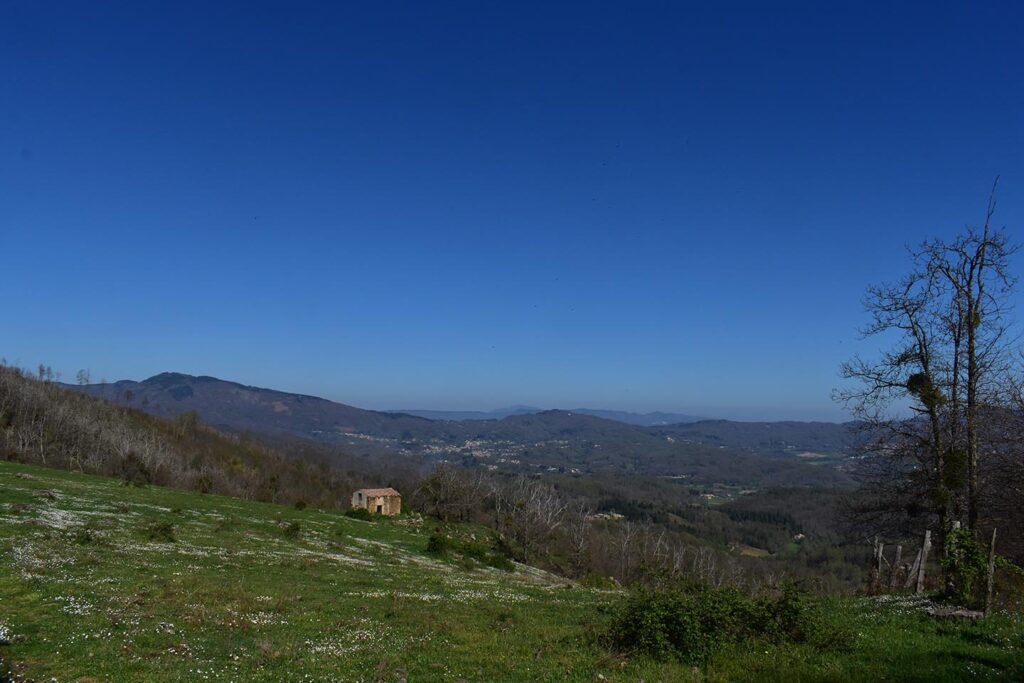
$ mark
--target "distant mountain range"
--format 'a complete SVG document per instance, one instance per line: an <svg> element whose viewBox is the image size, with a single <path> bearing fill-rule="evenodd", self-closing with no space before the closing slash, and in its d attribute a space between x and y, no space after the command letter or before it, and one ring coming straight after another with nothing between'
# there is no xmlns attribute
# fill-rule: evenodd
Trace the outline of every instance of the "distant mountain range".
<svg viewBox="0 0 1024 683"><path fill-rule="evenodd" d="M602 471L637 471L666 475L681 472L713 472L716 480L801 481L807 476L828 484L834 477L821 468L780 465L778 456L805 456L792 459L810 461L821 456L842 456L852 448L857 436L849 424L810 422L751 423L722 420L693 421L695 417L665 413L638 414L595 410L543 410L521 405L492 413L421 411L417 414L368 410L316 397L244 385L211 377L168 372L143 380L66 387L167 418L194 410L205 423L230 431L260 433L278 437L294 436L342 445L357 453L386 449L446 457L473 458L478 449L488 450L489 457L526 458L535 466Z"/></svg>
<svg viewBox="0 0 1024 683"><path fill-rule="evenodd" d="M640 413L612 410L576 408L565 412L593 416L639 426L660 426L683 423L691 423L708 419L704 417L675 413L660 412ZM437 410L405 409L393 411L434 420L460 421L471 420L490 420L501 419L515 415L534 414L544 412L548 409L520 405L488 411L445 411Z"/></svg>
<svg viewBox="0 0 1024 683"><path fill-rule="evenodd" d="M179 373L165 372L141 381L124 380L113 383L67 387L123 405L128 405L160 416L171 417L190 411L196 411L207 424L235 431L250 431L273 434L288 434L329 440L330 434L357 433L384 436L398 436L411 429L418 431L428 429L432 422L416 416L366 410L316 397L245 385L208 376L195 376Z"/></svg>

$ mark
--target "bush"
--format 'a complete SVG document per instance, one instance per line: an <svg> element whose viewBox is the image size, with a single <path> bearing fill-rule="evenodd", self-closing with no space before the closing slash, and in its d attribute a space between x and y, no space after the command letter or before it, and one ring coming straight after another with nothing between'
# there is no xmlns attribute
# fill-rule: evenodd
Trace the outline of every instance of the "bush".
<svg viewBox="0 0 1024 683"><path fill-rule="evenodd" d="M974 537L973 533L966 528L952 530L946 540L946 554L941 563L946 574L947 598L965 606L977 606L980 602L980 595L987 573L987 558L985 549Z"/></svg>
<svg viewBox="0 0 1024 683"><path fill-rule="evenodd" d="M474 559L483 562L488 559L490 553L490 549L486 544L473 541L465 541L458 544L458 549L460 553L466 557Z"/></svg>
<svg viewBox="0 0 1024 683"><path fill-rule="evenodd" d="M814 624L811 619L811 597L792 583L787 583L779 596L758 601L759 616L761 620L760 629L764 635L774 640L800 642L807 640L814 629Z"/></svg>
<svg viewBox="0 0 1024 683"><path fill-rule="evenodd" d="M579 580L579 584L584 587L606 590L613 590L621 587L615 579L599 573L591 571Z"/></svg>
<svg viewBox="0 0 1024 683"><path fill-rule="evenodd" d="M174 527L170 522L156 522L143 527L142 534L146 540L154 542L171 543L176 542Z"/></svg>
<svg viewBox="0 0 1024 683"><path fill-rule="evenodd" d="M364 521L374 521L374 515L364 508L353 508L348 510L344 514L348 517Z"/></svg>
<svg viewBox="0 0 1024 683"><path fill-rule="evenodd" d="M151 472L145 463L141 460L135 452L130 452L119 462L117 474L125 483L137 486L143 486L152 483L153 477Z"/></svg>
<svg viewBox="0 0 1024 683"><path fill-rule="evenodd" d="M426 552L444 557L454 554L461 555L463 567L472 568L477 564L482 564L506 571L514 571L515 565L511 560L493 547L481 542L466 540L460 540L447 535L440 530L435 530L428 540Z"/></svg>
<svg viewBox="0 0 1024 683"><path fill-rule="evenodd" d="M505 556L500 554L495 553L488 556L485 561L489 566L505 571L514 571L515 566L512 560Z"/></svg>
<svg viewBox="0 0 1024 683"><path fill-rule="evenodd" d="M454 547L454 543L452 539L439 531L435 531L430 537L427 544L427 552L436 555L444 556L450 553Z"/></svg>
<svg viewBox="0 0 1024 683"><path fill-rule="evenodd" d="M809 598L794 587L787 587L780 596L753 599L732 588L714 589L700 584L658 589L639 589L632 592L616 612L607 634L609 645L618 651L643 653L659 658L675 658L691 664L701 664L722 645L760 638L771 641L804 642L814 630Z"/></svg>
<svg viewBox="0 0 1024 683"><path fill-rule="evenodd" d="M1024 612L1024 569L1005 558L997 556L996 561L996 574L994 582L994 599L999 608L1012 612Z"/></svg>
<svg viewBox="0 0 1024 683"><path fill-rule="evenodd" d="M282 529L285 536L292 539L297 538L301 530L301 524L295 520L282 524Z"/></svg>
<svg viewBox="0 0 1024 683"><path fill-rule="evenodd" d="M351 518L371 522L376 521L380 518L368 510L363 508L354 508L345 512L345 515Z"/></svg>
<svg viewBox="0 0 1024 683"><path fill-rule="evenodd" d="M81 545L85 545L94 544L97 540L96 536L89 528L82 527L75 530L73 537L76 544Z"/></svg>

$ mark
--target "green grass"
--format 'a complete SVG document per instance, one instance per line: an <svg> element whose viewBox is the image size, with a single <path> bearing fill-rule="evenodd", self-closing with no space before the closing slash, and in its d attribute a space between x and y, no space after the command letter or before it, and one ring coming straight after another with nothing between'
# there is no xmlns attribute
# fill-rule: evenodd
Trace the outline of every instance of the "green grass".
<svg viewBox="0 0 1024 683"><path fill-rule="evenodd" d="M36 680L81 681L395 681L598 681L707 681L958 680L968 676L982 680L1023 680L1024 639L1021 620L1003 615L982 624L940 623L906 608L862 600L838 600L827 604L827 617L854 634L849 650L831 653L808 645L777 646L755 643L722 651L702 668L610 653L598 640L618 593L572 586L554 576L524 567L504 572L468 558L442 558L426 552L434 524L412 517L366 523L335 512L293 508L153 487L135 488L114 480L0 462L0 633L10 632L12 642L0 651L19 674ZM465 527L459 532L486 541L486 530Z"/></svg>

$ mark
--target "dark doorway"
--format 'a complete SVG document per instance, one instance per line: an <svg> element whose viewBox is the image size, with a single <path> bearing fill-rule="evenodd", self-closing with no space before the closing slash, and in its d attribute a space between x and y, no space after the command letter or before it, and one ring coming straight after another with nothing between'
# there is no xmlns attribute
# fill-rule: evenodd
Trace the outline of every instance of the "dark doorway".
<svg viewBox="0 0 1024 683"><path fill-rule="evenodd" d="M381 515L383 506L379 504L376 507L376 512Z"/></svg>

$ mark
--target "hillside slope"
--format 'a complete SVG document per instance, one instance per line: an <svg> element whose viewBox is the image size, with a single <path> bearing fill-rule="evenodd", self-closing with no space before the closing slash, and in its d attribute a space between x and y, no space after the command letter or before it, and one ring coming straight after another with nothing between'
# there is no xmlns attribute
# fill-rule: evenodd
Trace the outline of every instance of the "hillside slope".
<svg viewBox="0 0 1024 683"><path fill-rule="evenodd" d="M433 523L413 517L377 522L362 522L341 515L151 487L137 488L115 480L0 462L0 644L0 681L6 661L18 680L99 681L628 681L957 680L969 674L980 680L1021 680L1024 642L1020 620L999 616L979 625L940 624L905 607L894 609L874 602L842 600L830 604L825 614L849 633L850 642L831 652L807 645L765 642L723 649L702 667L611 653L598 637L621 593L583 588L522 566L508 573L464 559L443 560L426 552ZM479 528L456 527L451 533L481 535Z"/></svg>
<svg viewBox="0 0 1024 683"><path fill-rule="evenodd" d="M355 460L334 449L329 452L294 443L289 452L206 427L197 420L195 413L182 413L172 421L68 390L59 385L35 379L16 369L0 366L0 458L113 476L136 483L157 484L276 502L304 502L328 505L347 498L355 484L391 485L371 459ZM389 476L399 476L401 464L393 461L388 466Z"/></svg>

